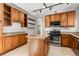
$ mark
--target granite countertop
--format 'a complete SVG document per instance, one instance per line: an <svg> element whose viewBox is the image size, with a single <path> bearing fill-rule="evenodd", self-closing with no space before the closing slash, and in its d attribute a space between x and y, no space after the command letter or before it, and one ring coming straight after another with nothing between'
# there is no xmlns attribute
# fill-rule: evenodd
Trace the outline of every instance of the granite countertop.
<svg viewBox="0 0 79 59"><path fill-rule="evenodd" d="M9 36L21 34L28 34L24 32L12 32L10 33L3 33L3 36Z"/></svg>
<svg viewBox="0 0 79 59"><path fill-rule="evenodd" d="M30 40L31 38L36 39L43 39L43 40L49 36L48 34L42 34L44 35L38 34L34 35L27 36Z"/></svg>
<svg viewBox="0 0 79 59"><path fill-rule="evenodd" d="M61 34L68 34L73 36L77 38L79 38L79 32L61 32Z"/></svg>

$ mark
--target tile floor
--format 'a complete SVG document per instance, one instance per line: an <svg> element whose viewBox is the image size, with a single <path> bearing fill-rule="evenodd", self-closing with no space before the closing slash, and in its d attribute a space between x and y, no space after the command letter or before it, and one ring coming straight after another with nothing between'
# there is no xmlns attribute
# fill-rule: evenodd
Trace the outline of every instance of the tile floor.
<svg viewBox="0 0 79 59"><path fill-rule="evenodd" d="M48 56L75 56L75 54L72 50L72 49L65 47L60 47L54 46L50 46L50 50Z"/></svg>
<svg viewBox="0 0 79 59"><path fill-rule="evenodd" d="M75 56L74 52L69 48L63 47L59 47L50 45L50 48L48 56ZM22 46L7 53L1 56L28 56L27 44L26 46L26 44Z"/></svg>

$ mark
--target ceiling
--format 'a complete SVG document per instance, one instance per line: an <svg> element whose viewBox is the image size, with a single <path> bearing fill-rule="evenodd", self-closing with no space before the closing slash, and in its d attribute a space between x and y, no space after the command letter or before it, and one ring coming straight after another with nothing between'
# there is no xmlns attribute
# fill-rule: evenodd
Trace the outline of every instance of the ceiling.
<svg viewBox="0 0 79 59"><path fill-rule="evenodd" d="M52 10L48 9L50 8L44 9L43 9L41 13L38 11L35 13L33 13L33 11L41 8L45 8L46 7L42 4L44 3L14 3L14 4L23 9L32 15L40 19L41 18L42 18L46 15L54 14L55 12L53 11L57 11L57 13L64 12L68 11L75 10L79 7L79 3L70 3L67 5L66 3L52 7ZM53 5L57 4L59 3L45 3L47 7Z"/></svg>

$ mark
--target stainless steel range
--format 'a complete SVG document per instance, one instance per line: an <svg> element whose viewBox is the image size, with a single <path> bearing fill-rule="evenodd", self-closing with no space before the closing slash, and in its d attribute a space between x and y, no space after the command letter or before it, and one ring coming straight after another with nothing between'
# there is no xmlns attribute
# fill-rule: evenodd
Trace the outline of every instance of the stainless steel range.
<svg viewBox="0 0 79 59"><path fill-rule="evenodd" d="M56 24L52 25L54 23L54 21L51 25L50 35L50 41L51 43L61 45L61 39L60 26L60 22L55 22ZM56 26L55 27L55 25L56 25Z"/></svg>
<svg viewBox="0 0 79 59"><path fill-rule="evenodd" d="M54 43L61 43L61 38L60 31L54 30L52 31L50 31L50 41Z"/></svg>

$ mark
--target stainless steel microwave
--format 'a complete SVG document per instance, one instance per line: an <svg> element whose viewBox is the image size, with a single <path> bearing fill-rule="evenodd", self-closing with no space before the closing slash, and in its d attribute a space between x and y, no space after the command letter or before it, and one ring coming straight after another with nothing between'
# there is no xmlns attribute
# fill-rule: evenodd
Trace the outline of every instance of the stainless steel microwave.
<svg viewBox="0 0 79 59"><path fill-rule="evenodd" d="M50 26L57 27L61 26L60 25L60 21L53 21L55 22L51 22Z"/></svg>

